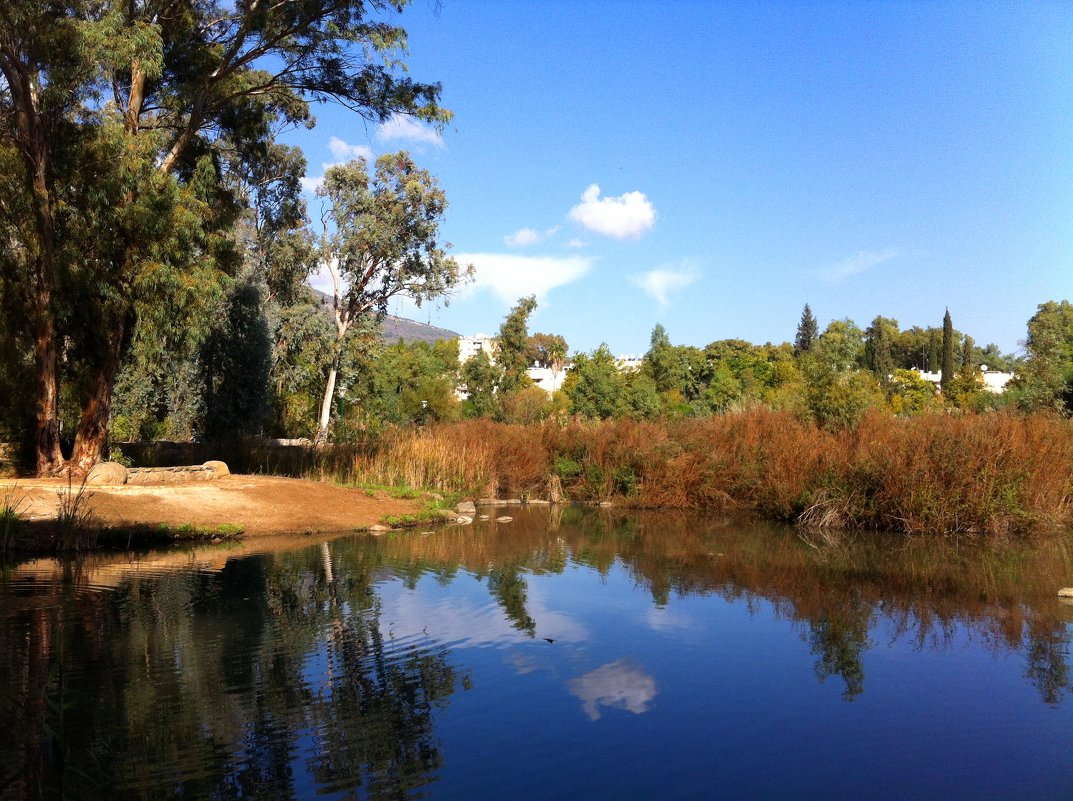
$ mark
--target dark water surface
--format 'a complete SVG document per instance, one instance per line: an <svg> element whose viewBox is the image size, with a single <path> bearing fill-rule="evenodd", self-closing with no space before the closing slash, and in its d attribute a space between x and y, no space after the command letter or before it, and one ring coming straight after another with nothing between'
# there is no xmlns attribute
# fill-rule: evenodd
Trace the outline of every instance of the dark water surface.
<svg viewBox="0 0 1073 801"><path fill-rule="evenodd" d="M1070 541L998 549L869 535L803 539L790 529L663 514L625 515L567 509L516 513L513 523L371 538L303 539L131 556L94 556L77 565L37 559L0 572L0 798L781 799L1073 799L1073 706L1070 668L1073 609L1055 598L1056 587L1073 585Z"/></svg>

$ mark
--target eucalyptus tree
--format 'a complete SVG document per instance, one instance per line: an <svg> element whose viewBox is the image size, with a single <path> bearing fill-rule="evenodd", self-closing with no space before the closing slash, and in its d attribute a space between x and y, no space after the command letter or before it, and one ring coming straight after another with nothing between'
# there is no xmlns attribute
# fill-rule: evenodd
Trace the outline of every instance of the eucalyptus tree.
<svg viewBox="0 0 1073 801"><path fill-rule="evenodd" d="M461 268L438 241L439 227L447 207L446 196L433 175L417 166L405 151L378 157L372 177L368 174L366 161L360 158L328 169L317 195L323 199L322 219L323 233L317 260L331 275L333 290L332 305L336 334L319 415L316 442L326 443L339 366L343 357L347 333L354 324L371 316L383 319L391 298L404 295L418 304L447 295L472 274L472 267Z"/></svg>
<svg viewBox="0 0 1073 801"><path fill-rule="evenodd" d="M228 151L246 165L260 162L278 124L311 124L309 101L334 101L376 122L401 112L441 123L450 116L438 106L439 85L419 83L407 76L399 56L406 48L405 30L387 21L387 14L401 11L407 0L305 0L299 3L225 2L186 0L6 0L0 8L0 161L16 178L0 209L24 267L3 273L12 290L2 296L27 323L22 332L26 349L33 354L36 400L34 438L38 473L62 467L59 437L60 365L77 365L80 414L72 460L81 469L98 460L104 446L117 370L138 326L158 340L161 327L184 327L205 313L205 298L218 292L219 277L236 267L236 249L228 232L243 201L221 181Z"/></svg>
<svg viewBox="0 0 1073 801"><path fill-rule="evenodd" d="M533 384L528 374L529 362L529 338L527 326L528 318L538 305L534 295L521 298L504 319L496 339L495 359L502 371L498 388L505 392L523 389Z"/></svg>

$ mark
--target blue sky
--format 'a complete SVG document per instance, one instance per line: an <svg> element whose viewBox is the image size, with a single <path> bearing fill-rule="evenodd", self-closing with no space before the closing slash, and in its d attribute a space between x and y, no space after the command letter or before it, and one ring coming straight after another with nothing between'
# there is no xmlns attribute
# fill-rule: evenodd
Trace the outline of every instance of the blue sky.
<svg viewBox="0 0 1073 801"><path fill-rule="evenodd" d="M516 298L535 293L540 301L529 330L563 334L573 350L590 350L605 341L618 354L644 352L654 324L663 323L675 344L702 345L726 337L756 342L792 340L803 305L809 303L821 324L849 316L864 328L878 314L896 318L902 327L939 325L948 306L956 328L1008 351L1019 350L1027 320L1042 301L1073 298L1073 3L825 2L702 2L418 0L397 19L410 33L409 67L415 78L443 83L443 104L456 115L441 136L402 120L381 129L331 106L317 107L318 127L289 136L307 153L310 186L332 162L405 148L440 180L451 204L442 230L456 257L476 265L477 281L440 309L396 303L392 311L463 333L494 333Z"/></svg>

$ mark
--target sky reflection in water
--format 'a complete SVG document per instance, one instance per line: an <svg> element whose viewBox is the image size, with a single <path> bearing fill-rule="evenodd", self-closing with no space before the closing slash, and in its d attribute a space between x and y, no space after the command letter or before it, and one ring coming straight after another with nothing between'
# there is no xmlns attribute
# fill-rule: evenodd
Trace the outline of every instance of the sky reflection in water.
<svg viewBox="0 0 1073 801"><path fill-rule="evenodd" d="M241 554L213 550L130 559L93 558L75 570L44 561L16 566L0 584L0 714L16 723L0 735L0 797L161 798L165 797L366 798L1068 798L1073 785L1070 680L1071 609L1054 599L1054 589L1073 578L1068 541L992 550L930 542L835 536L808 545L787 529L667 515L623 515L567 510L561 514L519 512L512 524L373 538L357 537L280 550L248 542Z"/></svg>

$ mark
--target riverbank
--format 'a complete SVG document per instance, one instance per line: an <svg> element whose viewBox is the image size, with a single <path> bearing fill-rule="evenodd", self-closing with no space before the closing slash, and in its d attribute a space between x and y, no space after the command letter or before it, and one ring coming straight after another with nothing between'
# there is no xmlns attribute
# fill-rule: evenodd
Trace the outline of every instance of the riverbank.
<svg viewBox="0 0 1073 801"><path fill-rule="evenodd" d="M87 487L77 512L89 514L86 527L137 543L144 540L224 537L347 532L377 524L383 517L413 514L421 508L420 500L393 498L382 492L373 492L316 481L269 476L231 475L216 480L155 485L127 485ZM0 505L14 509L24 526L11 548L51 550L47 537L63 535L55 523L79 491L79 485L70 486L65 479L0 479Z"/></svg>

